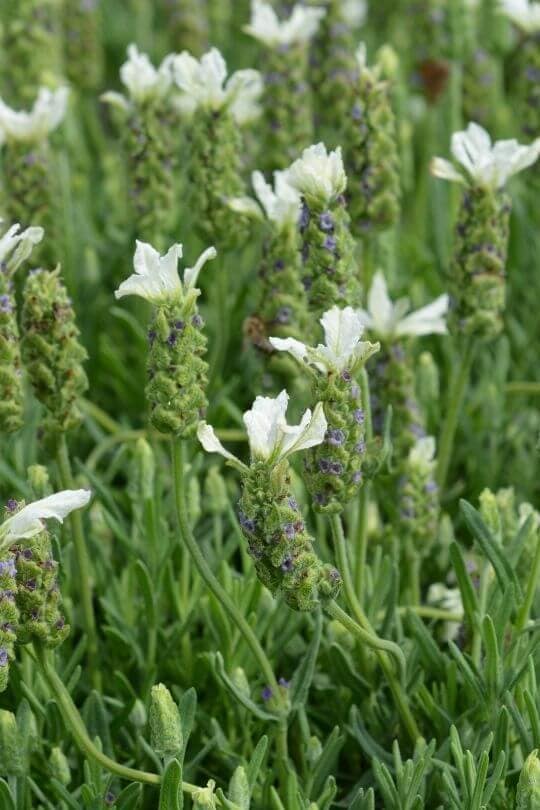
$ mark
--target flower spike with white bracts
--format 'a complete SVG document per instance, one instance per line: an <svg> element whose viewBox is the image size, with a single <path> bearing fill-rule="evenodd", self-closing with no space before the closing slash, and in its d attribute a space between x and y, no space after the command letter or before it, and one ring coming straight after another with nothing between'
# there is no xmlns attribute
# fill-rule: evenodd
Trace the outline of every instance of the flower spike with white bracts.
<svg viewBox="0 0 540 810"><path fill-rule="evenodd" d="M305 411L299 424L294 426L288 424L286 418L289 396L285 389L276 398L257 396L251 409L244 413L244 417L251 454L251 462L260 461L268 462L269 466L275 466L295 452L316 446L324 441L327 425L321 403L317 404L313 412L309 409ZM200 422L197 434L202 445L207 452L220 454L239 468L246 469L245 465L223 447L212 427L205 422Z"/></svg>
<svg viewBox="0 0 540 810"><path fill-rule="evenodd" d="M64 86L54 91L44 88L40 88L35 103L30 111L20 111L12 109L0 98L0 143L8 140L19 141L33 141L44 140L50 132L57 128L65 116L69 90Z"/></svg>
<svg viewBox="0 0 540 810"><path fill-rule="evenodd" d="M288 182L303 195L327 203L344 192L347 184L346 176L340 147L329 152L322 142L304 149L301 157L292 164L289 170Z"/></svg>
<svg viewBox="0 0 540 810"><path fill-rule="evenodd" d="M271 4L257 0L252 0L251 7L251 16L250 23L243 28L245 32L270 47L287 46L299 43L307 43L316 33L321 19L325 16L326 12L325 8L307 8L301 5L295 5L289 18L281 22Z"/></svg>
<svg viewBox="0 0 540 810"><path fill-rule="evenodd" d="M519 28L528 33L534 33L540 31L540 2L537 0L500 0L500 12L507 17Z"/></svg>
<svg viewBox="0 0 540 810"><path fill-rule="evenodd" d="M410 305L408 298L400 299L393 303L389 296L386 282L383 273L379 271L375 274L368 296L368 310L361 309L358 314L361 322L371 333L382 339L391 339L403 337L447 333L446 317L449 306L449 296L445 294L441 295L431 303L409 314Z"/></svg>
<svg viewBox="0 0 540 810"><path fill-rule="evenodd" d="M289 183L289 173L285 171L274 171L274 188L267 182L261 172L255 171L252 175L252 185L268 219L280 229L290 224L296 225L300 214L300 193Z"/></svg>
<svg viewBox="0 0 540 810"><path fill-rule="evenodd" d="M32 538L46 528L43 520L54 519L61 523L71 512L87 505L91 497L91 491L83 489L77 490L65 490L26 505L18 512L3 522L0 526L0 550L8 546L16 540Z"/></svg>
<svg viewBox="0 0 540 810"><path fill-rule="evenodd" d="M521 145L514 139L492 142L488 132L479 125L473 122L468 125L466 130L454 133L451 142L451 151L455 161L463 168L459 169L447 159L436 157L432 160L430 170L434 176L454 182L496 190L501 189L512 176L532 165L540 154L540 137L529 145Z"/></svg>
<svg viewBox="0 0 540 810"><path fill-rule="evenodd" d="M180 300L190 294L197 296L200 292L195 286L201 269L207 261L215 258L217 253L214 247L210 247L203 252L193 267L184 269L183 284L180 279L177 264L183 253L183 246L177 243L172 246L164 256L160 256L159 252L151 245L137 240L137 245L134 257L134 265L135 273L121 283L115 294L116 299L130 295L137 295L153 303L161 303L169 301Z"/></svg>
<svg viewBox="0 0 540 810"><path fill-rule="evenodd" d="M331 371L340 372L347 368L351 373L359 366L363 365L375 353L379 350L379 345L359 340L364 332L364 323L360 313L349 307L342 309L335 306L323 314L320 321L325 335L325 344L320 344L315 348L308 347L300 341L291 338L283 339L270 337L270 342L276 350L289 352L296 360L314 367L323 373Z"/></svg>
<svg viewBox="0 0 540 810"><path fill-rule="evenodd" d="M238 124L244 124L256 117L260 112L257 102L262 93L262 78L258 71L250 69L240 70L234 73L227 79L227 65L219 49L213 48L198 60L186 51L174 57L172 62L174 79L181 92L180 104L184 110L193 112L199 107L215 111L227 107Z"/></svg>
<svg viewBox="0 0 540 810"><path fill-rule="evenodd" d="M43 240L44 232L43 228L35 226L29 227L22 231L20 229L20 224L16 223L9 228L0 238L0 264L6 267L8 275L15 272L18 268L30 255L34 246Z"/></svg>
<svg viewBox="0 0 540 810"><path fill-rule="evenodd" d="M166 56L158 68L152 64L147 54L140 52L134 43L128 46L127 52L128 58L120 68L120 78L127 91L128 99L122 94L112 91L102 94L101 99L123 109L128 109L131 101L137 104L142 103L150 99L161 98L166 95L173 85L172 63L174 58L173 54Z"/></svg>

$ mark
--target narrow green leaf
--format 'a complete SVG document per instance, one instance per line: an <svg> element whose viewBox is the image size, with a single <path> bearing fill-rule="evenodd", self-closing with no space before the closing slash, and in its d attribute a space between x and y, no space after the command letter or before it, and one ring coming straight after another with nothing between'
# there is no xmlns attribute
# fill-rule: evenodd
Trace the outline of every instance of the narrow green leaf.
<svg viewBox="0 0 540 810"><path fill-rule="evenodd" d="M163 775L160 793L158 810L182 810L183 806L182 775L182 767L177 759L173 759L168 764Z"/></svg>

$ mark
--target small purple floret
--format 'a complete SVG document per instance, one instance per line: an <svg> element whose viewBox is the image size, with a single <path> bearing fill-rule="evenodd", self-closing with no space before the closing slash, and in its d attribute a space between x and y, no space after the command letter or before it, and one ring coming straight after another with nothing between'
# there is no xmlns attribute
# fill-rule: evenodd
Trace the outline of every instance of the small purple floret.
<svg viewBox="0 0 540 810"><path fill-rule="evenodd" d="M18 503L15 499L11 498L7 501L6 505L6 509L7 507L8 511L13 512L18 508Z"/></svg>
<svg viewBox="0 0 540 810"><path fill-rule="evenodd" d="M7 650L3 647L1 648L0 649L0 667L4 667L8 665L9 661L8 654Z"/></svg>
<svg viewBox="0 0 540 810"><path fill-rule="evenodd" d="M267 687L264 687L261 694L264 701L267 701L271 699L273 692L272 694L272 690L269 686L265 686Z"/></svg>
<svg viewBox="0 0 540 810"><path fill-rule="evenodd" d="M0 296L0 312L4 313L8 313L12 312L13 308L10 298L8 295L5 294Z"/></svg>
<svg viewBox="0 0 540 810"><path fill-rule="evenodd" d="M283 560L281 567L282 571L286 573L291 571L293 568L293 563L292 558L288 557Z"/></svg>
<svg viewBox="0 0 540 810"><path fill-rule="evenodd" d="M337 243L335 237L331 236L332 235L327 235L323 243L323 247L327 250L333 253L336 249Z"/></svg>
<svg viewBox="0 0 540 810"><path fill-rule="evenodd" d="M353 417L354 415L354 420L359 424L363 424L365 419L365 415L363 410L361 409L356 409L354 412Z"/></svg>
<svg viewBox="0 0 540 810"><path fill-rule="evenodd" d="M319 218L319 224L322 231L328 232L332 232L334 229L334 221L332 216L330 212L323 212Z"/></svg>

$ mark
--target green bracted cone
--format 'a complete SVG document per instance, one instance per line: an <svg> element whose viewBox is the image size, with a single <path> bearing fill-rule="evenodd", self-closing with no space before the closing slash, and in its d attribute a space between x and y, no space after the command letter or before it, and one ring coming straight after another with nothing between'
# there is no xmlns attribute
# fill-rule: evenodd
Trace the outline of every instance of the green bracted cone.
<svg viewBox="0 0 540 810"><path fill-rule="evenodd" d="M65 69L68 80L82 90L89 91L94 90L100 86L103 76L103 56L100 5L98 0L64 0L63 7L63 17Z"/></svg>
<svg viewBox="0 0 540 810"><path fill-rule="evenodd" d="M436 539L440 515L439 492L435 479L434 442L429 436L417 442L402 465L399 483L399 521L401 528L400 536L404 542L408 541L420 557L427 557Z"/></svg>
<svg viewBox="0 0 540 810"><path fill-rule="evenodd" d="M527 135L533 138L537 138L540 131L540 32L521 40L517 55L515 91L519 106L518 112L522 130Z"/></svg>
<svg viewBox="0 0 540 810"><path fill-rule="evenodd" d="M355 55L356 42L354 33L344 14L343 7L343 0L325 0L311 3L326 9L326 14L322 19L312 44L310 59L310 69L309 73L315 92L314 96L316 120L318 125L324 128L326 141L333 146L343 143L338 134L351 108L355 94L358 75L358 65ZM330 143L333 135L336 143Z"/></svg>
<svg viewBox="0 0 540 810"><path fill-rule="evenodd" d="M463 117L464 121L475 121L486 127L493 119L493 113L496 108L497 102L496 92L498 75L496 62L488 52L480 48L476 48L467 58L462 74L463 78L462 89Z"/></svg>
<svg viewBox="0 0 540 810"><path fill-rule="evenodd" d="M17 635L17 642L23 644L39 641L49 647L56 647L64 641L70 630L59 610L60 594L57 582L57 565L52 556L50 535L46 530L31 538L31 543L17 548L16 559L17 570L16 583L16 604L20 614Z"/></svg>
<svg viewBox="0 0 540 810"><path fill-rule="evenodd" d="M25 365L36 396L47 410L46 429L51 434L68 431L78 425L82 417L78 406L80 399L88 387L88 381L82 364L87 358L86 351L79 342L79 334L72 305L57 267L56 271L37 270L28 275L23 294L22 333L22 352Z"/></svg>
<svg viewBox="0 0 540 810"><path fill-rule="evenodd" d="M516 810L538 810L540 807L540 760L538 754L538 750L535 749L527 758L523 766L521 771L517 788L516 801Z"/></svg>
<svg viewBox="0 0 540 810"><path fill-rule="evenodd" d="M229 111L225 108L211 112L200 108L195 111L192 121L188 124L187 134L189 149L188 182L191 193L190 207L194 212L196 224L202 239L215 243L221 250L231 249L245 242L249 234L248 220L244 222L227 206L227 199L245 196L245 187L241 174L241 136L238 125Z"/></svg>
<svg viewBox="0 0 540 810"><path fill-rule="evenodd" d="M177 116L166 99L155 98L139 104L134 104L129 113L123 129L124 137L124 146L127 157L130 188L129 193L134 215L138 237L161 247L174 209L174 173L176 162L178 123Z"/></svg>
<svg viewBox="0 0 540 810"><path fill-rule="evenodd" d="M314 399L323 403L328 426L324 442L306 451L304 458L304 466L306 485L312 497L315 511L325 513L340 513L346 505L357 493L362 483L362 463L365 452L365 418L360 388L345 369L342 373L330 372L326 375L316 376Z"/></svg>
<svg viewBox="0 0 540 810"><path fill-rule="evenodd" d="M492 339L502 331L506 296L505 275L511 205L510 199L504 192L486 188L473 187L464 190L457 223L454 252L451 268L452 305L450 322L454 331L480 338Z"/></svg>
<svg viewBox="0 0 540 810"><path fill-rule="evenodd" d="M14 645L17 639L17 630L19 618L19 613L16 602L16 576L17 570L13 552L9 550L0 553L0 692L4 691L8 684L10 662L14 659ZM17 506L14 502L8 502L7 518Z"/></svg>
<svg viewBox="0 0 540 810"><path fill-rule="evenodd" d="M264 144L259 161L263 169L268 171L285 168L298 156L299 152L313 141L312 100L310 88L307 82L308 60L308 46L306 42L275 47L265 47L263 56L264 92L263 99L264 121Z"/></svg>
<svg viewBox="0 0 540 810"><path fill-rule="evenodd" d="M205 359L207 340L202 331L203 321L197 310L194 299L182 303L157 304L148 335L150 346L148 360L148 382L146 388L146 395L150 408L150 421L157 430L184 438L194 434L199 421L204 415L207 404L206 394L208 366Z"/></svg>
<svg viewBox="0 0 540 810"><path fill-rule="evenodd" d="M299 225L302 242L301 250L304 284L307 290L309 308L316 318L333 305L359 304L360 286L354 256L354 240L349 229L350 221L344 197L340 196L328 205L319 203L314 199L309 203L304 199Z"/></svg>
<svg viewBox="0 0 540 810"><path fill-rule="evenodd" d="M170 41L173 50L178 51L186 50L199 58L207 49L209 43L208 18L208 0L162 0L166 17L166 23L169 31Z"/></svg>
<svg viewBox="0 0 540 810"><path fill-rule="evenodd" d="M398 148L395 116L392 109L389 83L379 78L378 70L368 68L363 58L358 59L359 74L357 85L351 104L343 120L343 144L345 168L349 179L346 193L351 221L351 229L356 236L391 227L397 222L400 212L400 192Z"/></svg>
<svg viewBox="0 0 540 810"><path fill-rule="evenodd" d="M15 301L13 294L12 284L4 274L0 273L0 433L10 433L19 429L23 423L24 395L20 346Z"/></svg>
<svg viewBox="0 0 540 810"><path fill-rule="evenodd" d="M2 151L2 172L5 185L7 213L10 221L20 223L23 228L38 225L46 229L47 238L33 256L43 258L43 247L52 243L55 237L51 235L51 227L54 232L52 207L53 201L50 147L48 141L30 142L9 140L4 145Z"/></svg>
<svg viewBox="0 0 540 810"><path fill-rule="evenodd" d="M306 611L314 610L322 601L335 598L339 590L341 581L339 573L333 566L322 563L314 552L313 541L308 532L295 500L292 496L288 462L282 462L272 469L264 462L255 462L243 476L243 487L239 507L239 520L260 580L273 594L282 593L288 605L295 610Z"/></svg>
<svg viewBox="0 0 540 810"><path fill-rule="evenodd" d="M7 99L10 103L23 106L32 101L39 86L56 86L62 74L61 29L62 0L18 0L9 4L10 12L5 15L3 46L9 68L6 74L8 88Z"/></svg>
<svg viewBox="0 0 540 810"><path fill-rule="evenodd" d="M394 459L400 461L404 459L417 440L425 435L425 420L416 396L415 383L414 358L409 344L403 341L395 341L387 346L383 341L380 352L375 358L371 382L371 401L375 434L382 434L388 407L392 406L392 438Z"/></svg>

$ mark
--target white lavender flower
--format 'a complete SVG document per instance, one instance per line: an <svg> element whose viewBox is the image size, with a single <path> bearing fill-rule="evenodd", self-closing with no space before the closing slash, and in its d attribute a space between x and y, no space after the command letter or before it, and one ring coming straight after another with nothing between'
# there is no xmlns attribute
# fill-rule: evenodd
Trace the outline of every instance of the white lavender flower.
<svg viewBox="0 0 540 810"><path fill-rule="evenodd" d="M342 0L342 13L345 20L350 27L355 28L359 27L365 23L368 15L368 7L367 0Z"/></svg>
<svg viewBox="0 0 540 810"><path fill-rule="evenodd" d="M244 421L247 431L252 461L261 460L274 466L295 452L315 446L323 442L328 427L322 406L319 402L313 412L309 409L305 411L298 425L289 425L286 418L289 396L285 389L275 398L258 396L251 409L244 413ZM197 435L202 445L207 452L220 454L237 466L246 467L236 457L225 449L217 437L212 427L205 422L200 422Z"/></svg>
<svg viewBox="0 0 540 810"><path fill-rule="evenodd" d="M540 31L540 3L535 0L500 0L500 12L507 17L519 28L528 33L534 33Z"/></svg>
<svg viewBox="0 0 540 810"><path fill-rule="evenodd" d="M15 272L18 268L30 255L34 246L43 239L44 231L42 227L29 227L22 231L20 229L20 224L16 223L9 228L0 238L0 265L5 266L9 274Z"/></svg>
<svg viewBox="0 0 540 810"><path fill-rule="evenodd" d="M289 170L288 182L302 194L309 198L312 198L326 205L345 191L347 181L340 147L330 152L322 142L307 148L303 151L302 156L292 164Z"/></svg>
<svg viewBox="0 0 540 810"><path fill-rule="evenodd" d="M240 70L234 73L227 79L227 68L225 60L218 49L213 48L198 60L186 51L174 57L172 62L174 79L181 92L180 103L184 112L194 112L198 107L216 111L227 106L237 123L244 124L256 117L260 112L258 102L263 87L261 75L258 71L250 69Z"/></svg>
<svg viewBox="0 0 540 810"><path fill-rule="evenodd" d="M442 583L433 583L428 590L427 599L427 603L449 612L463 615L463 604L461 594L459 588L449 588ZM449 621L444 623L442 636L445 641L451 641L455 640L459 633L461 625L460 622Z"/></svg>
<svg viewBox="0 0 540 810"><path fill-rule="evenodd" d="M431 303L409 314L410 303L407 298L399 299L393 304L389 296L386 281L381 271L375 274L368 296L367 310L361 309L358 314L361 323L371 332L381 338L388 339L410 336L418 336L432 334L446 334L447 330L446 320L449 304L449 298L447 294L441 295Z"/></svg>
<svg viewBox="0 0 540 810"><path fill-rule="evenodd" d="M78 490L65 490L46 497L25 506L18 512L4 521L0 528L0 548L7 547L15 540L31 538L45 529L44 519L55 519L61 523L72 511L87 505L91 497L91 491L80 489Z"/></svg>
<svg viewBox="0 0 540 810"><path fill-rule="evenodd" d="M65 116L69 91L65 86L53 91L46 88L40 88L35 103L30 111L21 111L12 109L0 98L0 143L10 140L26 142L44 140L50 132L57 128Z"/></svg>
<svg viewBox="0 0 540 810"><path fill-rule="evenodd" d="M128 109L131 101L137 104L144 103L147 99L162 98L169 92L173 84L173 74L172 65L174 58L172 54L167 56L157 68L152 64L147 54L140 52L135 44L130 44L127 49L128 59L120 68L120 78L127 90L128 98L121 94L113 91L101 95L102 100L124 109Z"/></svg>
<svg viewBox="0 0 540 810"><path fill-rule="evenodd" d="M379 344L361 341L361 337L364 331L364 324L359 312L349 307L342 309L335 306L323 314L320 322L324 330L325 342L314 348L308 347L300 341L292 338L283 339L270 337L270 342L276 350L289 352L297 361L314 367L324 373L331 371L340 372L347 368L351 373L357 367L364 364L379 348Z"/></svg>
<svg viewBox="0 0 540 810"><path fill-rule="evenodd" d="M191 293L195 298L199 294L199 290L195 288L200 271L206 262L216 257L217 253L214 247L210 247L202 253L193 267L184 269L183 281L181 281L178 272L178 262L183 256L183 246L179 244L174 244L163 257L152 245L137 240L134 258L134 273L119 286L115 293L115 297L119 298L130 295L137 295L153 303L179 300Z"/></svg>
<svg viewBox="0 0 540 810"><path fill-rule="evenodd" d="M467 129L453 134L451 142L451 151L455 161L463 168L459 169L450 161L437 157L431 161L431 172L434 176L451 181L496 190L502 188L511 177L534 163L540 154L540 137L529 145L521 145L514 139L492 142L488 132L479 125L473 122L468 125Z"/></svg>
<svg viewBox="0 0 540 810"><path fill-rule="evenodd" d="M257 0L252 0L251 9L251 19L249 24L244 27L244 31L269 47L287 46L298 43L307 43L317 31L320 21L324 16L326 12L325 8L307 7L300 5L295 5L288 20L280 21L275 11L270 4Z"/></svg>

